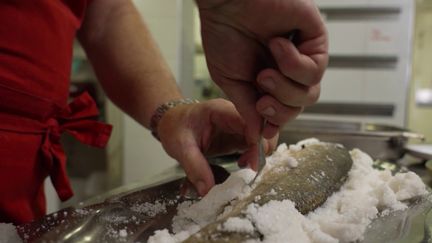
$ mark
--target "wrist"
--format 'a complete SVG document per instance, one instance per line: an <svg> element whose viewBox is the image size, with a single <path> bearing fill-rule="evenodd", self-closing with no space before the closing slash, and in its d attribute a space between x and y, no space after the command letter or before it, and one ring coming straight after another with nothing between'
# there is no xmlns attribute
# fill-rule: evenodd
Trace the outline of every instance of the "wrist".
<svg viewBox="0 0 432 243"><path fill-rule="evenodd" d="M160 121L165 114L170 110L178 106L185 105L194 104L199 103L199 101L195 99L183 98L179 99L175 99L162 104L161 105L157 107L152 116L150 122L150 129L153 136L159 140L158 128L159 124Z"/></svg>

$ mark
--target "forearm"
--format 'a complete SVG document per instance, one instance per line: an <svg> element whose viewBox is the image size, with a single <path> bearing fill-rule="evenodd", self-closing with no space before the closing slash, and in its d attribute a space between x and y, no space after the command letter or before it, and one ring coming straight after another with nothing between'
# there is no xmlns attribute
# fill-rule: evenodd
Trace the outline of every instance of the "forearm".
<svg viewBox="0 0 432 243"><path fill-rule="evenodd" d="M108 96L121 108L144 126L149 127L151 116L159 105L169 100L181 98L181 94L169 69L135 7L129 0L94 0L87 11L87 16L78 36L95 70L97 76Z"/></svg>

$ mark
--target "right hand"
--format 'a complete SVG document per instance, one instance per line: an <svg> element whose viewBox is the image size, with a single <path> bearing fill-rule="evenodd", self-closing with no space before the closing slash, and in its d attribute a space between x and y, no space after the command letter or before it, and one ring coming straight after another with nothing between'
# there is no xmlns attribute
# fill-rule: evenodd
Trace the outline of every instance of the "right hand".
<svg viewBox="0 0 432 243"><path fill-rule="evenodd" d="M262 117L266 118L268 122L263 134L264 138L270 138L276 135L280 127L297 116L302 111L303 107L315 103L319 97L320 89L320 81L327 65L328 55L328 43L326 30L317 7L312 0L197 0L200 14L203 45L210 73L214 81L219 85L236 107L247 122L247 135L249 143L256 143L260 134ZM293 31L297 32L292 43L286 36ZM259 96L260 90L265 92L264 96Z"/></svg>

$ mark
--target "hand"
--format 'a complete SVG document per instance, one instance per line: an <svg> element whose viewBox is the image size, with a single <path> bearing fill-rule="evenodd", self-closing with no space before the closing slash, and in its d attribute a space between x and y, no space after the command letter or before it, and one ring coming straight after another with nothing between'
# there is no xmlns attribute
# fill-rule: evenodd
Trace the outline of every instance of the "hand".
<svg viewBox="0 0 432 243"><path fill-rule="evenodd" d="M257 148L248 146L245 140L246 123L237 111L231 102L221 99L216 99L197 104L185 105L181 105L171 109L163 115L159 123L158 128L158 134L165 151L179 162L185 171L188 178L193 184L201 196L205 195L214 184L214 178L205 156L210 156L234 153L235 152L244 152L239 160L239 165L253 164L257 164ZM264 149L267 153L274 150L277 140L276 138L271 140L264 140Z"/></svg>
<svg viewBox="0 0 432 243"><path fill-rule="evenodd" d="M265 138L271 138L277 134L279 127L295 117L302 111L303 107L315 103L319 97L320 89L319 83L321 79L328 61L327 51L328 47L326 30L318 10L312 0L197 0L200 13L203 44L210 73L213 79L227 95L247 122L247 134L248 142L253 143L258 140L262 117L267 118L268 124L262 133ZM296 33L292 42L287 37L294 29ZM263 91L266 95L259 95Z"/></svg>

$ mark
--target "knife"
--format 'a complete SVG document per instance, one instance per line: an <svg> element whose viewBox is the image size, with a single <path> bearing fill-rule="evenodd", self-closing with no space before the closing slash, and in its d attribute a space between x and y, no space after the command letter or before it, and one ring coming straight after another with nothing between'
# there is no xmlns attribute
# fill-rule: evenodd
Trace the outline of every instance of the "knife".
<svg viewBox="0 0 432 243"><path fill-rule="evenodd" d="M264 117L262 125L260 129L260 135L258 143L258 168L257 172L255 176L251 182L249 182L249 186L251 186L255 181L257 177L261 174L262 170L266 164L266 161L263 142L263 135L262 137L263 131L267 122L267 118L266 120Z"/></svg>
<svg viewBox="0 0 432 243"><path fill-rule="evenodd" d="M258 143L258 169L256 174L252 181L249 183L249 187L250 186L254 183L256 179L261 173L263 168L266 164L266 161L263 142L263 138L262 134L267 122L267 119L264 118L262 124L260 132L260 135ZM287 36L287 38L291 41L293 41L295 36L298 35L299 30L292 30L294 31L289 32Z"/></svg>

